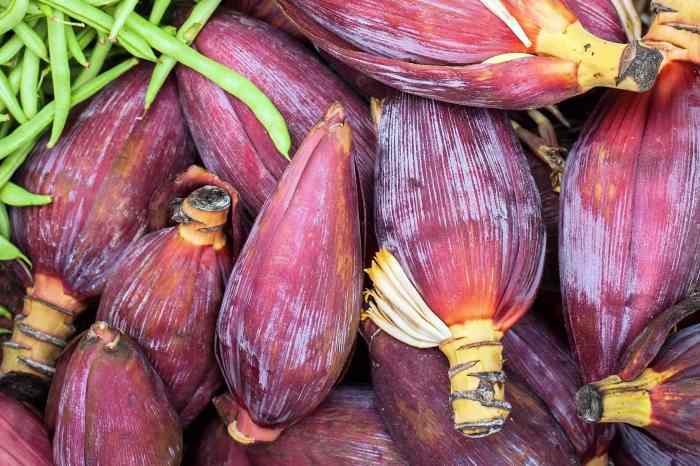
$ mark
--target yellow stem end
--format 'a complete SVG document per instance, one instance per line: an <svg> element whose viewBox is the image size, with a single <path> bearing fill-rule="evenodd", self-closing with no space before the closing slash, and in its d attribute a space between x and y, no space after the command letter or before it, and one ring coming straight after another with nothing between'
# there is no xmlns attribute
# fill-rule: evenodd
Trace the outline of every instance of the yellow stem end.
<svg viewBox="0 0 700 466"><path fill-rule="evenodd" d="M543 29L538 33L535 49L538 54L551 56L578 63L577 80L581 89L585 91L594 87L609 87L640 92L648 90L653 86L663 60L662 54L657 50L643 45L639 42L622 44L606 41L588 32L578 21L572 23L562 31Z"/></svg>
<svg viewBox="0 0 700 466"><path fill-rule="evenodd" d="M80 312L85 308L84 304L75 299L65 291L60 280L54 277L38 274L34 278L34 286L28 288L22 313L15 317L15 323L11 339L5 343L0 373L5 374L12 372L30 374L46 380L52 378L56 360L75 330L72 324Z"/></svg>
<svg viewBox="0 0 700 466"><path fill-rule="evenodd" d="M650 394L651 390L665 380L666 375L647 368L639 377L631 381L626 382L616 375L611 376L589 385L584 386L577 394L576 399L579 415L585 420L589 422L618 423L625 423L639 427L645 427L651 423L652 407Z"/></svg>
<svg viewBox="0 0 700 466"><path fill-rule="evenodd" d="M453 337L440 345L440 349L447 356L450 366L450 400L453 411L455 428L468 437L476 438L486 436L500 431L509 414L511 407L504 399L504 381L501 337L503 333L495 329L492 320L475 320L449 327Z"/></svg>

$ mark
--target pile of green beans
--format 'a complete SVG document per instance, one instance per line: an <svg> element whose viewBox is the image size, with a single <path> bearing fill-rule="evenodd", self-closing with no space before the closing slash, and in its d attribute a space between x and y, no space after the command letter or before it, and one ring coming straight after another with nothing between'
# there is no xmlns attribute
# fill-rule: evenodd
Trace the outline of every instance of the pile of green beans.
<svg viewBox="0 0 700 466"><path fill-rule="evenodd" d="M42 205L51 202L51 197L32 193L10 182L12 176L30 153L44 131L50 129L47 147L53 147L58 141L67 121L71 108L89 98L137 63L139 59L156 62L144 103L147 111L176 64L180 63L197 71L246 104L267 130L278 151L287 158L291 143L285 120L268 98L245 77L197 52L190 45L222 0L199 0L193 7L189 16L179 29L160 24L172 0L156 0L152 3L148 20L138 13L139 0L0 0L0 133L0 260L30 260L10 242L11 230L6 206L21 207Z"/></svg>

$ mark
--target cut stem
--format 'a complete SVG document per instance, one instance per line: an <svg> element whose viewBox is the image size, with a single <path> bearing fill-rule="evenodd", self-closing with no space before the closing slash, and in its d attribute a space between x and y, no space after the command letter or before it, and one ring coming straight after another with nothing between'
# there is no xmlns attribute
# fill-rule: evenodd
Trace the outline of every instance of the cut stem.
<svg viewBox="0 0 700 466"><path fill-rule="evenodd" d="M667 376L647 368L639 377L631 381L626 382L616 375L608 377L598 382L584 386L577 392L576 401L578 416L588 422L614 423L620 422L639 427L648 426L651 422L652 409L650 391L664 381Z"/></svg>
<svg viewBox="0 0 700 466"><path fill-rule="evenodd" d="M477 438L493 434L501 430L511 410L511 405L504 400L504 388L505 376L502 368L503 364L501 340L503 333L495 329L492 320L474 320L449 327L453 337L440 345L440 349L448 359L450 366L450 400L454 415L454 427L468 437Z"/></svg>
<svg viewBox="0 0 700 466"><path fill-rule="evenodd" d="M54 375L56 358L66 345L67 340L75 331L73 324L76 317L86 308L84 304L67 293L59 279L43 274L36 274L34 281L34 286L27 289L27 294L22 312L15 317L15 324L11 339L4 343L3 358L0 372L4 375L11 373L26 373L48 381Z"/></svg>
<svg viewBox="0 0 700 466"><path fill-rule="evenodd" d="M584 29L580 21L569 24L563 31L542 29L536 38L535 50L538 54L551 56L578 63L577 79L582 91L597 87L609 87L640 92L649 90L653 85L663 60L662 53L653 48L648 47L637 41L627 44L619 44L600 39Z"/></svg>
<svg viewBox="0 0 700 466"><path fill-rule="evenodd" d="M226 243L226 237L223 230L231 204L230 196L223 189L208 185L194 191L181 203L174 216L175 220L179 222L178 230L181 237L191 243L200 246L212 246L217 250L223 248Z"/></svg>

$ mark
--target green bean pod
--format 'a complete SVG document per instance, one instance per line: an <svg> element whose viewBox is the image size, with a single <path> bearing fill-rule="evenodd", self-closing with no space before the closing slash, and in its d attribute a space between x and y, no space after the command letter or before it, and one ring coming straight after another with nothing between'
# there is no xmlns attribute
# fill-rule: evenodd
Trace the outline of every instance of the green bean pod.
<svg viewBox="0 0 700 466"><path fill-rule="evenodd" d="M32 150L36 140L32 139L21 147L8 156L0 165L0 186L2 186L8 182L19 167L26 159L29 154Z"/></svg>
<svg viewBox="0 0 700 466"><path fill-rule="evenodd" d="M15 120L21 124L26 122L27 119L17 99L10 82L4 73L0 68L0 100L8 110Z"/></svg>
<svg viewBox="0 0 700 466"><path fill-rule="evenodd" d="M44 131L52 122L55 103L52 101L43 107L32 119L16 128L12 133L0 140L0 160L6 157L11 158L13 153L32 141ZM131 58L115 66L91 80L76 88L71 97L71 105L75 106L90 98L111 82L133 67L138 63L137 59ZM7 160L0 167L0 184L2 184L3 167Z"/></svg>
<svg viewBox="0 0 700 466"><path fill-rule="evenodd" d="M85 50L87 47L97 35L97 31L93 28L85 28L81 33L77 35L77 39L81 50Z"/></svg>
<svg viewBox="0 0 700 466"><path fill-rule="evenodd" d="M5 307L4 306L0 306L0 317L10 320L12 320L14 317L12 313Z"/></svg>
<svg viewBox="0 0 700 466"><path fill-rule="evenodd" d="M18 259L20 259L28 264L27 265L31 266L31 261L14 245L6 238L4 236L0 236L0 261L8 261Z"/></svg>
<svg viewBox="0 0 700 466"><path fill-rule="evenodd" d="M47 147L51 148L55 145L59 138L67 121L71 105L70 67L69 65L63 12L56 10L44 5L43 9L47 16L49 49L55 108L52 128Z"/></svg>
<svg viewBox="0 0 700 466"><path fill-rule="evenodd" d="M149 18L149 22L155 25L159 24L171 3L171 0L154 0L152 8Z"/></svg>
<svg viewBox="0 0 700 466"><path fill-rule="evenodd" d="M16 95L19 93L20 81L21 83L22 69L23 67L21 62L15 65L8 76L8 79L13 93Z"/></svg>
<svg viewBox="0 0 700 466"><path fill-rule="evenodd" d="M145 94L145 109L148 110L156 98L159 91L167 79L171 71L177 63L175 59L166 55L161 55L158 60L158 62L154 68ZM175 36L177 32L173 26L166 26L161 28L169 34Z"/></svg>
<svg viewBox="0 0 700 466"><path fill-rule="evenodd" d="M78 87L92 79L99 74L104 63L112 47L112 43L106 39L106 35L98 32L98 39L94 47L90 56L90 66L83 70L76 79L74 83L74 87Z"/></svg>
<svg viewBox="0 0 700 466"><path fill-rule="evenodd" d="M33 1L29 1L27 11L25 16L41 16L41 12L39 8ZM6 8L10 6L12 0L0 0L0 7Z"/></svg>
<svg viewBox="0 0 700 466"><path fill-rule="evenodd" d="M49 61L48 52L43 39L39 33L38 33L25 22L21 22L13 28L14 31L27 48L31 49L42 59L47 62Z"/></svg>
<svg viewBox="0 0 700 466"><path fill-rule="evenodd" d="M11 225L7 209L5 205L0 202L0 236L4 237L9 239L11 235ZM0 316L3 316L1 308L0 310Z"/></svg>
<svg viewBox="0 0 700 466"><path fill-rule="evenodd" d="M200 73L247 105L265 128L269 134L278 151L287 156L291 145L290 137L284 118L267 96L245 77L201 54L165 32L136 13L132 13L128 16L126 24L139 32L146 41L154 48L167 56L171 56L181 63Z"/></svg>
<svg viewBox="0 0 700 466"><path fill-rule="evenodd" d="M80 0L39 0L43 3L60 10L69 16L87 24L101 32L105 33L109 33L114 22L112 17L107 13ZM122 28L118 35L119 43L133 55L151 61L156 61L156 57L151 48L145 40L133 31L128 28Z"/></svg>
<svg viewBox="0 0 700 466"><path fill-rule="evenodd" d="M0 34L3 34L11 30L19 23L23 20L27 12L29 4L29 0L13 0L0 15Z"/></svg>
<svg viewBox="0 0 700 466"><path fill-rule="evenodd" d="M65 32L69 53L70 56L74 58L80 65L84 67L88 67L88 62L83 52L83 48L80 44L77 38L74 30L71 25L65 25Z"/></svg>
<svg viewBox="0 0 700 466"><path fill-rule="evenodd" d="M51 196L32 193L20 186L8 181L5 185L0 188L0 203L7 205L16 207L37 206L48 204L52 202Z"/></svg>
<svg viewBox="0 0 700 466"><path fill-rule="evenodd" d="M190 15L179 29L176 35L177 39L188 45L192 43L221 2L221 0L200 0L193 8ZM145 108L148 109L155 99L159 91L177 62L175 59L169 56L164 55L160 57L159 62L154 68L145 97Z"/></svg>
<svg viewBox="0 0 700 466"><path fill-rule="evenodd" d="M126 18L131 12L133 12L139 0L122 0L117 6L114 12L114 22L110 31L109 38L110 42L115 42L118 34L125 24Z"/></svg>
<svg viewBox="0 0 700 466"><path fill-rule="evenodd" d="M21 76L19 93L21 106L26 116L30 119L37 113L39 100L38 95L38 83L40 67L40 61L38 56L30 49L25 49L23 56Z"/></svg>
<svg viewBox="0 0 700 466"><path fill-rule="evenodd" d="M0 64L6 64L15 57L24 46L24 44L16 33L0 47Z"/></svg>

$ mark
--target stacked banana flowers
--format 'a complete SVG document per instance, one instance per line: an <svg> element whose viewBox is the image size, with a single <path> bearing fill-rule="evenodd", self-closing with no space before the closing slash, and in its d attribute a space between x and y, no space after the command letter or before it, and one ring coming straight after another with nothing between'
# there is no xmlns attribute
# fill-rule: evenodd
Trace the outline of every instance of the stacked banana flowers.
<svg viewBox="0 0 700 466"><path fill-rule="evenodd" d="M379 154L376 183L376 230L380 248L368 273L375 287L365 295L369 301L368 316L384 331L405 343L420 348L439 347L448 359L454 427L468 437L481 437L500 431L512 407L505 398L501 336L526 312L532 301L542 273L545 239L538 192L524 156L505 115L499 112L448 105L403 94L386 100L375 108L378 121Z"/></svg>
<svg viewBox="0 0 700 466"><path fill-rule="evenodd" d="M16 318L12 338L3 346L2 383L14 389L18 396L39 397L42 385L52 377L56 358L74 332L73 322L102 291L109 272L126 247L146 231L149 200L157 186L155 179L167 180L192 162L192 153L173 80L168 81L150 110L144 114L143 101L151 69L144 66L133 70L105 89L87 105L66 131L58 144L47 150L45 142L39 142L18 175L19 182L33 192L50 194L54 201L47 206L15 209L11 213L16 242L33 261L33 284L28 288L23 310Z"/></svg>
<svg viewBox="0 0 700 466"><path fill-rule="evenodd" d="M671 338L661 350L663 339L670 329L651 331L666 320L664 310L688 297L698 285L700 274L700 79L696 65L670 61L663 69L653 90L644 94L611 93L605 96L568 159L562 192L560 246L561 279L570 335L587 386L578 391L577 402L580 415L592 422L624 422L647 429L658 439L672 446L697 454L700 436L697 380L692 345L698 344L688 329Z"/></svg>
<svg viewBox="0 0 700 466"><path fill-rule="evenodd" d="M610 2L601 0L593 2L567 1L572 9L560 0L457 0L407 2L399 0L278 0L279 4L296 26L320 48L335 58L383 83L405 92L465 105L515 109L540 107L556 103L599 86L638 91L648 90L652 87L664 57L662 53L635 39L626 45L605 40L595 35L610 28ZM612 34L601 34L609 39L620 40Z"/></svg>

